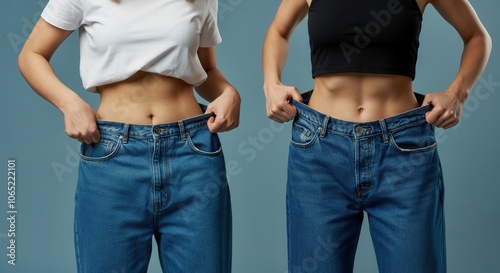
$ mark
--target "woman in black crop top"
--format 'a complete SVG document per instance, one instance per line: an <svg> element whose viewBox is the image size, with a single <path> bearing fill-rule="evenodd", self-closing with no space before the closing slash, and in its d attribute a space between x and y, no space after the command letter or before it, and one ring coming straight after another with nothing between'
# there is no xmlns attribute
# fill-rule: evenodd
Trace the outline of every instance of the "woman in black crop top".
<svg viewBox="0 0 500 273"><path fill-rule="evenodd" d="M458 124L464 103L487 63L491 47L491 39L467 0L283 0L265 38L263 52L264 87L268 117L280 123L293 120L288 166L287 197L287 217L289 272L352 273L356 248L364 212L368 215L371 233L380 273L445 273L446 267L443 204L443 178L434 133L435 126L447 129ZM456 77L445 91L422 95L413 92L412 85L417 57L423 12L427 4L432 4L438 11L459 33L465 44L460 67ZM288 41L294 29L307 15L314 90L300 95L295 87L281 83L281 75L287 56Z"/></svg>

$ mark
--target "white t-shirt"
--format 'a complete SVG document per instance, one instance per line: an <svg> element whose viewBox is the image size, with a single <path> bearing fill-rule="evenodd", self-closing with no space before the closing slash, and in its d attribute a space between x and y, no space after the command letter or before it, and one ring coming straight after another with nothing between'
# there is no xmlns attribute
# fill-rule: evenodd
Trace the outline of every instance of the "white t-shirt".
<svg viewBox="0 0 500 273"><path fill-rule="evenodd" d="M80 45L80 72L84 88L95 93L97 86L124 80L141 70L182 79L187 83L197 86L206 80L207 75L201 65L197 53L198 47L211 47L220 43L221 39L217 25L217 0L197 0L193 3L183 0L123 0L119 1L105 0L50 0L40 16L51 25L66 30L74 30L79 29Z"/></svg>

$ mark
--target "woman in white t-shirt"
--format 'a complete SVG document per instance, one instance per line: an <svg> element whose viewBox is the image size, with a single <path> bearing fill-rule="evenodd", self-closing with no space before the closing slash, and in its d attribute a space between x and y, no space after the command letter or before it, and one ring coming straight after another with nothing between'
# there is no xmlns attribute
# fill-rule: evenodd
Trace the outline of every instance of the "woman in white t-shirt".
<svg viewBox="0 0 500 273"><path fill-rule="evenodd" d="M163 272L207 272L220 273L231 272L231 208L223 155L217 133L230 130L238 126L240 98L236 89L229 84L217 67L214 48L221 40L217 25L217 0L50 0L19 56L19 68L29 84L37 93L60 109L64 116L66 134L81 142L81 157L75 201L75 246L79 273L130 272L146 272L150 258L153 235L157 243ZM76 29L80 30L80 71L84 89L100 94L100 106L95 110L59 80L49 63L50 58L62 42ZM200 105L195 99L193 86L199 95L209 101L208 106Z"/></svg>

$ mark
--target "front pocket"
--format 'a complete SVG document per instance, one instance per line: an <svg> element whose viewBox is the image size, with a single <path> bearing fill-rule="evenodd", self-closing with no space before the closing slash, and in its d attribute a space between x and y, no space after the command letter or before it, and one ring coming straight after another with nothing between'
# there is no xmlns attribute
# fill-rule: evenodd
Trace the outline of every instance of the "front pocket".
<svg viewBox="0 0 500 273"><path fill-rule="evenodd" d="M434 133L434 130L432 126L426 122L420 122L404 129L392 132L391 131L390 138L390 144L393 148L402 153L421 153L431 151L436 149L437 145Z"/></svg>
<svg viewBox="0 0 500 273"><path fill-rule="evenodd" d="M115 138L109 137L111 138L101 136L101 140L97 143L89 144L83 143L81 144L80 155L81 159L87 161L104 161L108 160L114 156L119 150L121 146L121 136Z"/></svg>
<svg viewBox="0 0 500 273"><path fill-rule="evenodd" d="M191 130L187 132L187 142L193 151L199 154L204 155L214 156L220 154L222 150L220 140L217 134L209 131L208 127L204 126Z"/></svg>
<svg viewBox="0 0 500 273"><path fill-rule="evenodd" d="M297 147L304 148L311 146L316 140L318 136L318 129L308 128L296 122L295 121L292 125L291 144Z"/></svg>

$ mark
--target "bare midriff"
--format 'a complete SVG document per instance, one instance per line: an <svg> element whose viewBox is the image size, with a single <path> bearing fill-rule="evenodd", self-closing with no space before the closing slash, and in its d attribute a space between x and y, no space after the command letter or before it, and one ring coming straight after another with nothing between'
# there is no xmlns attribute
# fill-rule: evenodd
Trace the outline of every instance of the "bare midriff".
<svg viewBox="0 0 500 273"><path fill-rule="evenodd" d="M341 74L332 74L317 76L314 81L314 91L308 104L312 108L322 113L337 119L354 122L366 122L378 120L392 116L415 108L419 106L412 89L412 79L406 76L357 73L343 73Z"/></svg>
<svg viewBox="0 0 500 273"><path fill-rule="evenodd" d="M101 99L97 112L102 120L114 121L132 124L159 124L173 122L195 116L203 113L194 95L193 86L179 79L148 72L140 71L135 74L126 80L110 84L99 86L98 89Z"/></svg>

